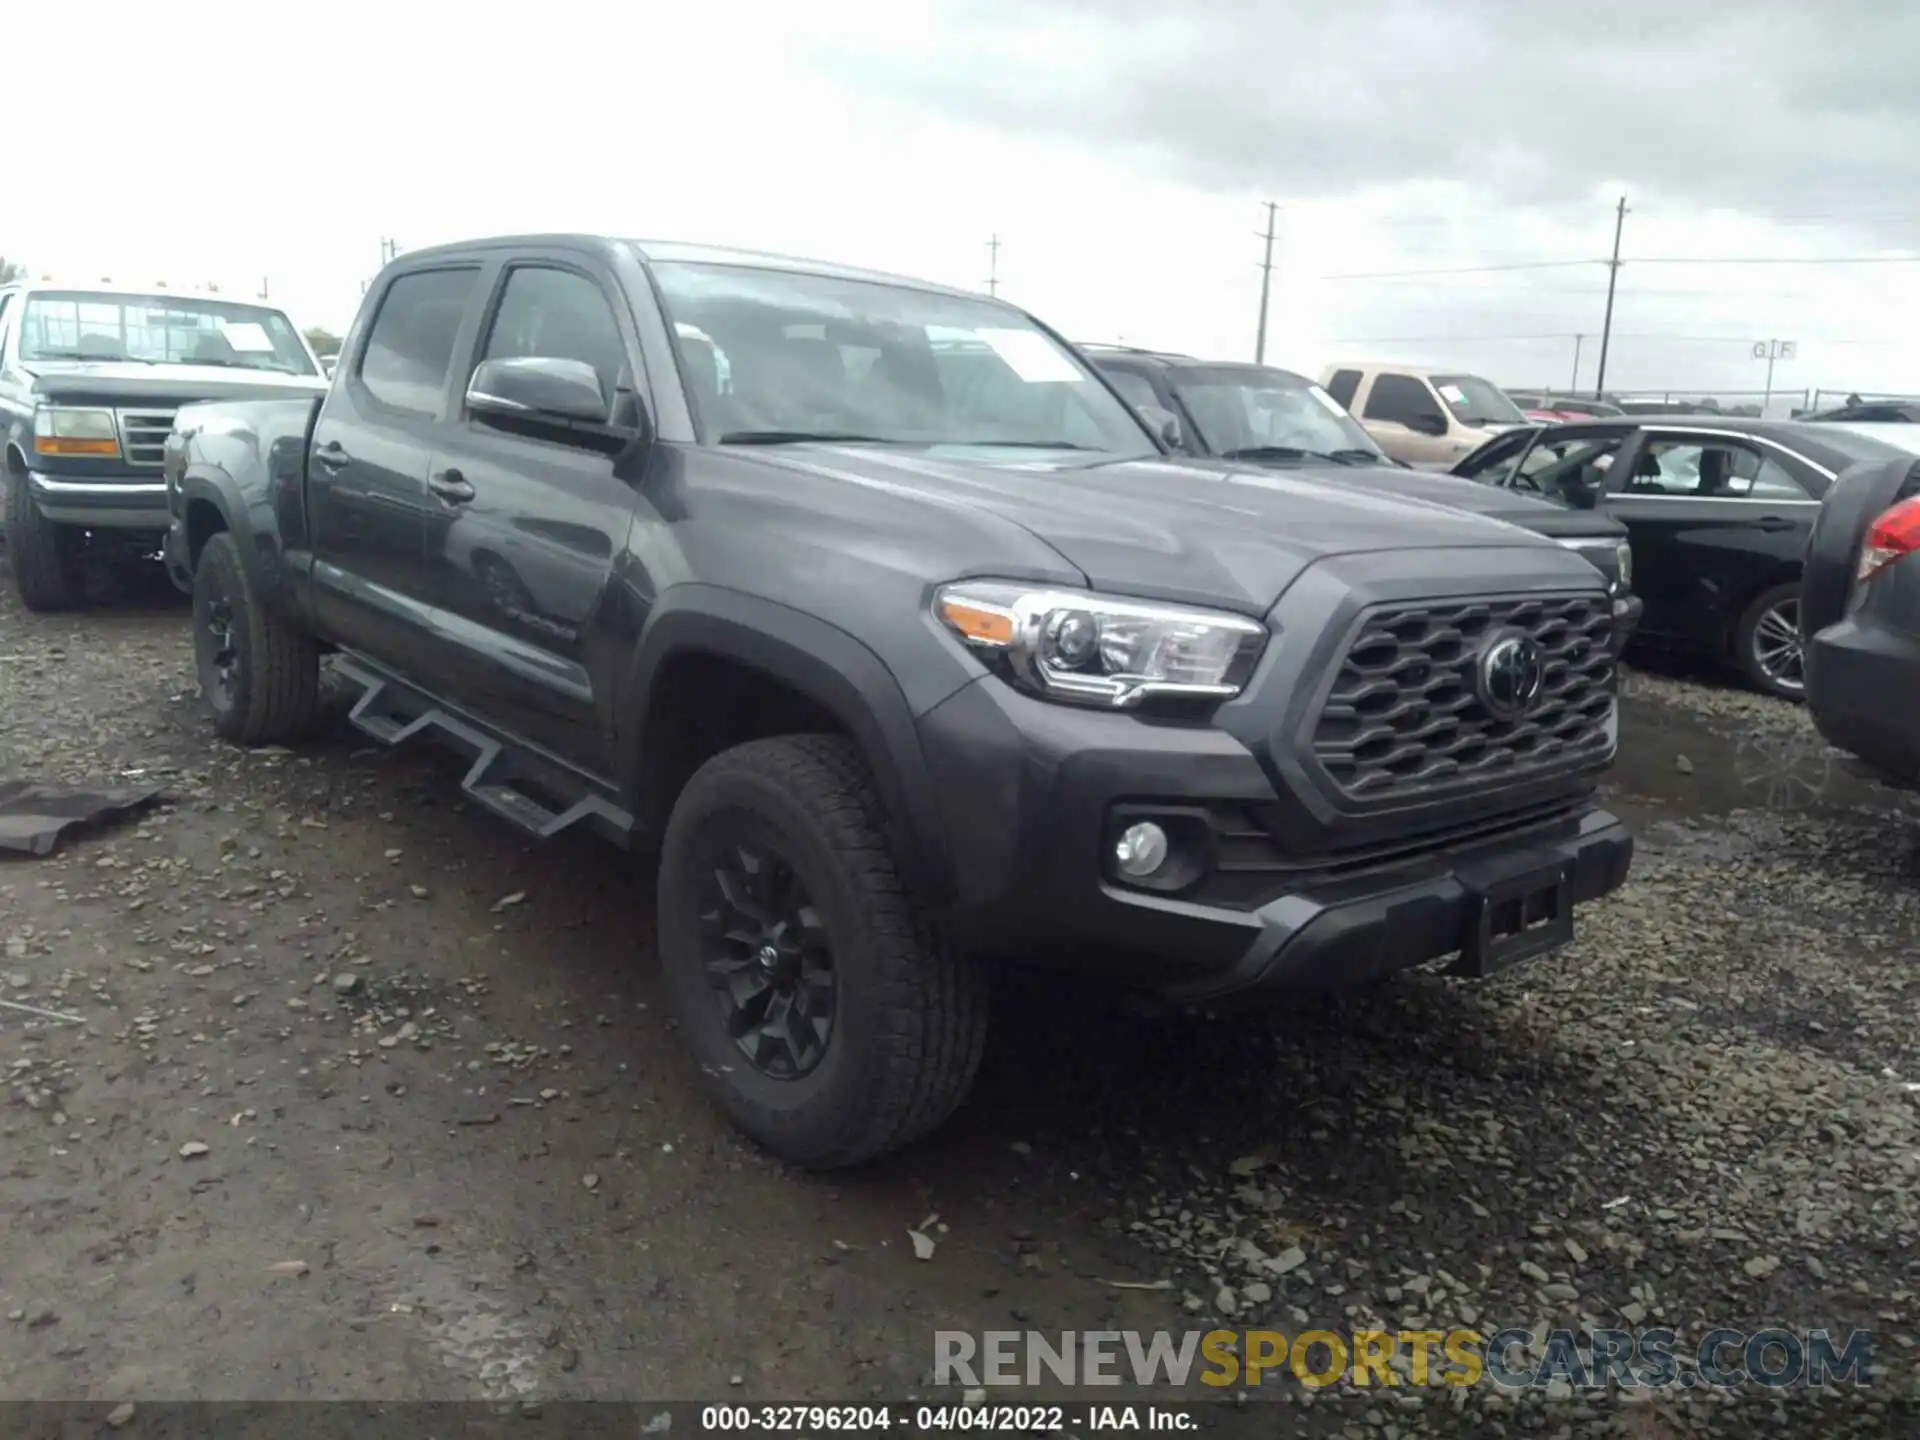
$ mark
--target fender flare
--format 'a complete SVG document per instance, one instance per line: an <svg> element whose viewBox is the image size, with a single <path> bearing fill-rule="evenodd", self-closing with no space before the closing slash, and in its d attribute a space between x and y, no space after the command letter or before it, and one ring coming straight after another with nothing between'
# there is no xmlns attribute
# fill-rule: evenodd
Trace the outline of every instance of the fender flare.
<svg viewBox="0 0 1920 1440"><path fill-rule="evenodd" d="M899 857L916 892L935 905L953 896L953 867L914 717L899 684L882 660L862 642L838 627L790 607L721 587L691 581L665 591L648 615L617 714L630 718L617 735L621 785L638 814L646 813L648 797L638 794L655 678L673 657L693 651L742 664L803 695L837 718L862 751L905 852Z"/></svg>

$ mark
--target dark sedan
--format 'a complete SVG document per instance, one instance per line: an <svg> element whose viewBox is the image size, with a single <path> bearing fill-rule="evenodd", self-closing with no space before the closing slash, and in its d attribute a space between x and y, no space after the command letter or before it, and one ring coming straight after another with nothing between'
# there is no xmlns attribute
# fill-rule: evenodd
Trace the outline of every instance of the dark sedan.
<svg viewBox="0 0 1920 1440"><path fill-rule="evenodd" d="M1760 690L1790 699L1804 697L1805 679L1800 624L1802 562L1822 499L1840 474L1857 464L1892 461L1910 452L1885 436L1842 425L1676 415L1632 416L1557 425L1497 437L1452 467L1455 475L1556 500L1574 509L1599 509L1624 523L1631 539L1636 590L1646 604L1635 642L1729 660Z"/></svg>
<svg viewBox="0 0 1920 1440"><path fill-rule="evenodd" d="M1186 356L1092 344L1082 347L1121 396L1147 419L1171 448L1185 455L1277 469L1310 469L1316 481L1470 511L1541 533L1580 553L1606 577L1613 596L1616 644L1636 625L1641 604L1632 591L1631 557L1623 527L1601 515L1572 511L1520 494L1495 492L1444 474L1416 469L1387 457L1364 428L1320 385L1293 372L1260 365L1198 360Z"/></svg>
<svg viewBox="0 0 1920 1440"><path fill-rule="evenodd" d="M1808 649L1808 703L1817 728L1826 739L1856 756L1871 770L1896 783L1920 784L1920 593L1920 461L1907 459L1852 470L1831 488L1823 504L1807 556L1802 621Z"/></svg>

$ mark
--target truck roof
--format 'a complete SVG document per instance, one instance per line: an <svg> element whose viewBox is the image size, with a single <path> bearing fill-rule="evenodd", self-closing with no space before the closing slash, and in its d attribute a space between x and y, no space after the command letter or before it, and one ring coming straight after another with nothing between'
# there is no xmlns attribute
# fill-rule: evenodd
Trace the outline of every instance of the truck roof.
<svg viewBox="0 0 1920 1440"><path fill-rule="evenodd" d="M580 233L539 233L481 237L405 252L401 259L468 253L506 247L548 246L612 253L624 248L644 263L677 262L748 266L899 286L1004 305L1007 303L972 291L893 273L770 252L667 240L641 239Z"/></svg>
<svg viewBox="0 0 1920 1440"><path fill-rule="evenodd" d="M277 303L254 296L232 294L196 288L94 282L68 281L53 279L15 280L0 289L18 293L57 292L148 299L165 299L243 305L284 312Z"/></svg>

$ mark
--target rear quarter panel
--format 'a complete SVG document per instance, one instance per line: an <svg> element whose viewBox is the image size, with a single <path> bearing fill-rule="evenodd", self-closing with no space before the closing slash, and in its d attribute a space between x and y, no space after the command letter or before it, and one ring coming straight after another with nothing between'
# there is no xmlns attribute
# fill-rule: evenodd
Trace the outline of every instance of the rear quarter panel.
<svg viewBox="0 0 1920 1440"><path fill-rule="evenodd" d="M304 566L290 563L289 556L305 557L308 549L304 491L307 444L322 397L198 403L181 408L166 446L164 469L169 485L169 504L176 523L184 527L190 566L209 536L224 529L233 535L258 596L278 608L300 611L304 602L298 582Z"/></svg>

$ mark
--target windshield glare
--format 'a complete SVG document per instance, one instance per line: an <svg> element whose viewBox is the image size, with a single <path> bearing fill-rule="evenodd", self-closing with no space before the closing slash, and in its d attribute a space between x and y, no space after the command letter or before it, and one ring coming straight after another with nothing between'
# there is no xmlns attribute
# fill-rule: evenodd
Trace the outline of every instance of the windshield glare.
<svg viewBox="0 0 1920 1440"><path fill-rule="evenodd" d="M192 298L128 296L83 292L35 291L23 308L18 355L22 361L61 359L159 364L200 364L308 376L315 373L305 346L285 314L265 307Z"/></svg>
<svg viewBox="0 0 1920 1440"><path fill-rule="evenodd" d="M1380 454L1377 445L1353 417L1320 386L1285 372L1222 368L1181 370L1173 377L1174 388L1209 452L1220 454L1259 447L1284 447L1322 453L1358 450L1374 456Z"/></svg>
<svg viewBox="0 0 1920 1440"><path fill-rule="evenodd" d="M1432 378L1433 386L1456 419L1469 424L1506 423L1524 423L1527 417L1497 386L1479 377L1468 375L1439 375Z"/></svg>
<svg viewBox="0 0 1920 1440"><path fill-rule="evenodd" d="M651 268L665 301L682 367L709 440L823 438L919 446L994 446L1083 449L1126 457L1158 453L1130 413L1076 358L1014 310L998 303L897 285L742 265L657 261Z"/></svg>

